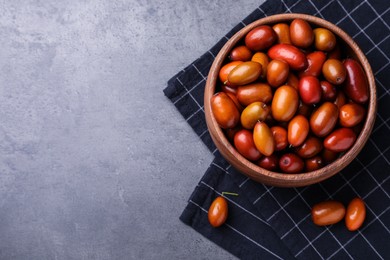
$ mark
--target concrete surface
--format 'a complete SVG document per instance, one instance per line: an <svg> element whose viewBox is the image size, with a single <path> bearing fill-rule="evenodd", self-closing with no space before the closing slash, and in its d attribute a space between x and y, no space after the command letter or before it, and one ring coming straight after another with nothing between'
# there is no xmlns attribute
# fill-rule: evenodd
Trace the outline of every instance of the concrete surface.
<svg viewBox="0 0 390 260"><path fill-rule="evenodd" d="M212 159L211 155L162 92L168 79L207 50L232 27L259 5L263 1L214 1L132 0L58 1L38 0L24 1L0 1L0 259L232 259L231 255L180 222L178 218L190 194Z"/></svg>

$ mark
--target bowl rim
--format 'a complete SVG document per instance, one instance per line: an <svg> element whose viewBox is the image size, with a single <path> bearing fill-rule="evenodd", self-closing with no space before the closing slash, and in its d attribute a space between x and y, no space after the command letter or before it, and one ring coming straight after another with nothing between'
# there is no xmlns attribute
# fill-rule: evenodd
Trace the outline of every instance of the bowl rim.
<svg viewBox="0 0 390 260"><path fill-rule="evenodd" d="M224 157L234 156L242 164L250 169L250 173L242 172L247 176L266 184L272 183L273 186L295 187L304 186L322 181L336 174L348 165L357 155L361 151L368 139L374 125L377 106L376 99L376 88L375 81L370 64L362 51L353 39L349 35L336 25L330 22L318 17L310 15L297 13L290 13L286 14L278 14L266 17L255 21L247 25L232 36L221 49L217 55L210 69L205 86L204 105L207 126L211 136L218 149ZM218 73L229 52L250 30L261 25L270 25L278 23L290 21L297 18L304 19L312 25L328 29L340 38L353 52L364 71L366 75L370 95L368 105L366 121L353 146L335 161L315 171L299 173L289 174L271 171L265 169L248 160L240 154L228 140L222 130L217 123L211 109L211 97L215 94L215 90L218 77ZM226 153L219 149L220 144L227 148ZM261 175L268 177L262 180ZM211 130L212 128L216 130L214 134ZM287 181L291 181L291 183L284 183Z"/></svg>

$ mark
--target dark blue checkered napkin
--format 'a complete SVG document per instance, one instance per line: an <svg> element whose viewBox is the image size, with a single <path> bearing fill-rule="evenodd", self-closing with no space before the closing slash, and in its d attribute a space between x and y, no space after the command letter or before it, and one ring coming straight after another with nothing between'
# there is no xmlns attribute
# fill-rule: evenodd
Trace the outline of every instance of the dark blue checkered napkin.
<svg viewBox="0 0 390 260"><path fill-rule="evenodd" d="M268 0L234 28L210 50L170 80L164 92L214 155L215 159L195 189L180 219L214 242L240 258L285 259L293 258L306 259L390 259L390 96L390 1L376 0L358 1L282 0ZM376 78L378 97L378 111L375 126L369 141L356 159L339 174L319 184L301 188L279 188L266 186L252 181L237 171L226 162L216 149L211 139L205 123L203 104L203 93L207 75L214 58L220 49L231 36L247 24L266 16L285 12L306 13L320 17L336 24L350 34L359 45L368 58ZM313 224L310 217L310 210L313 204L330 199L338 200L346 204L356 196L363 198L367 207L367 216L363 227L358 232L348 232L343 222L327 227L318 227ZM238 197L229 197L229 217L225 225L217 229L211 228L207 220L207 211L211 203L223 190L239 193Z"/></svg>

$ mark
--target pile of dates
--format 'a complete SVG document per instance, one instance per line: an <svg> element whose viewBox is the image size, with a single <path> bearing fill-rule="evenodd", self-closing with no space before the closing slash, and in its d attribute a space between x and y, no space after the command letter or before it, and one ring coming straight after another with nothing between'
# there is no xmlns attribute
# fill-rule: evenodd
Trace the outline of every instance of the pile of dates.
<svg viewBox="0 0 390 260"><path fill-rule="evenodd" d="M355 60L347 56L339 39L330 30L323 28L313 28L306 20L296 19L289 24L281 23L272 26L264 25L252 29L245 37L243 41L233 48L219 72L219 84L211 102L212 111L217 122L238 152L247 159L266 169L277 172L294 173L307 172L319 169L335 160L342 154L353 146L365 120L369 93L367 78L360 64Z"/></svg>

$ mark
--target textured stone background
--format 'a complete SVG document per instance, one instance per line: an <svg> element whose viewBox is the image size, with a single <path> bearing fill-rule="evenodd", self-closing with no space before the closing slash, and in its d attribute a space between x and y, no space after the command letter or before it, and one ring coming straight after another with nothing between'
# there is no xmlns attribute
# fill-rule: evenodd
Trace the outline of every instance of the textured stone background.
<svg viewBox="0 0 390 260"><path fill-rule="evenodd" d="M190 194L212 159L211 155L162 92L168 79L207 50L232 27L259 5L263 1L153 1L131 0L59 1L37 0L25 1L0 1L0 259L230 259L232 256L180 222L178 218Z"/></svg>

